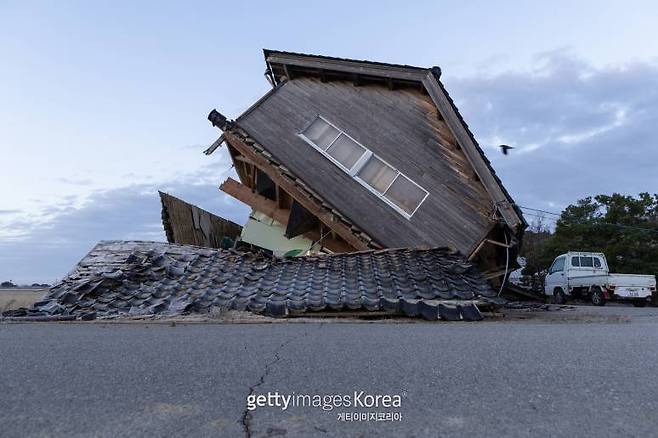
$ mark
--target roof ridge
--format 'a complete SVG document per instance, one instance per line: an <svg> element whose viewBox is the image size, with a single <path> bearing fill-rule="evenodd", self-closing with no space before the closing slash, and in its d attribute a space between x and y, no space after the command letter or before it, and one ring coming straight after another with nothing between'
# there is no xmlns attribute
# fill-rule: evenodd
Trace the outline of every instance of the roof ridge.
<svg viewBox="0 0 658 438"><path fill-rule="evenodd" d="M390 67L410 69L421 71L429 71L431 68L415 66L407 64L387 63L362 59L346 58L336 57L324 55L301 53L299 52L283 51L263 48L263 51L266 62L268 57L273 54L287 55L301 57L313 58L331 61L339 61L346 62L363 63L385 67Z"/></svg>

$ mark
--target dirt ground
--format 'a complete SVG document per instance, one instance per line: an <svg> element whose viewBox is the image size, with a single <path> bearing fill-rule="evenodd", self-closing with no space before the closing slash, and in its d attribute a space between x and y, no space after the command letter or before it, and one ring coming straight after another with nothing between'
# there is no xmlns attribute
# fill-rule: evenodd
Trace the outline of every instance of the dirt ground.
<svg viewBox="0 0 658 438"><path fill-rule="evenodd" d="M46 289L30 289L13 288L9 289L0 289L0 313L6 310L15 309L22 307L31 307L33 303L39 301L47 291Z"/></svg>

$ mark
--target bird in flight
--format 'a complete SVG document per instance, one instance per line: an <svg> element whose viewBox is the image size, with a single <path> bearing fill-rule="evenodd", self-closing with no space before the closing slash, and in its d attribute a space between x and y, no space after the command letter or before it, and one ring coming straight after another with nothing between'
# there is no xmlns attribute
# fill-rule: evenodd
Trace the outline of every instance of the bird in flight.
<svg viewBox="0 0 658 438"><path fill-rule="evenodd" d="M504 155L508 155L508 152L509 150L514 148L514 147L507 145L503 144L499 146L501 148L502 152Z"/></svg>

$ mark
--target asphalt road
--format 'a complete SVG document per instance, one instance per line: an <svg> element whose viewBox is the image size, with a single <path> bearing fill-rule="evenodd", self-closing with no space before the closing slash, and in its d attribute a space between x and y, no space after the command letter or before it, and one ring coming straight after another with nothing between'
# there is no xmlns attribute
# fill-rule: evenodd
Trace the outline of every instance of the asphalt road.
<svg viewBox="0 0 658 438"><path fill-rule="evenodd" d="M202 325L110 324L0 324L0 436L237 436L472 436L655 436L658 432L658 309L607 308L593 310L606 318L548 322L536 317L524 321L465 323L342 323ZM342 408L326 411L314 407L260 408L245 416L247 396L278 392L282 394L350 394L361 390L373 394L402 395L400 408L356 409L369 412L401 412L402 421L338 422L338 413L353 410Z"/></svg>

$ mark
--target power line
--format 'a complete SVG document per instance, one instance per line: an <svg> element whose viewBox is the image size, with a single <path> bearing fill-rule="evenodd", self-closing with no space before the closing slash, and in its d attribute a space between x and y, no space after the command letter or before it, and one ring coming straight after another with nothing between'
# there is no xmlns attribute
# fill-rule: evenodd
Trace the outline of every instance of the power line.
<svg viewBox="0 0 658 438"><path fill-rule="evenodd" d="M634 226L605 222L593 222L591 223L583 221L579 221L581 222L563 223L564 226L570 226L582 224L595 225L609 226L613 226L621 228L629 229L646 232L658 233L658 229L646 228ZM553 221L557 221L557 218L547 218L544 216L538 214L528 213L524 213L524 215L531 216Z"/></svg>
<svg viewBox="0 0 658 438"><path fill-rule="evenodd" d="M561 214L544 210L528 207L522 206L517 204L517 206L523 209L549 214L557 216L561 216Z"/></svg>

